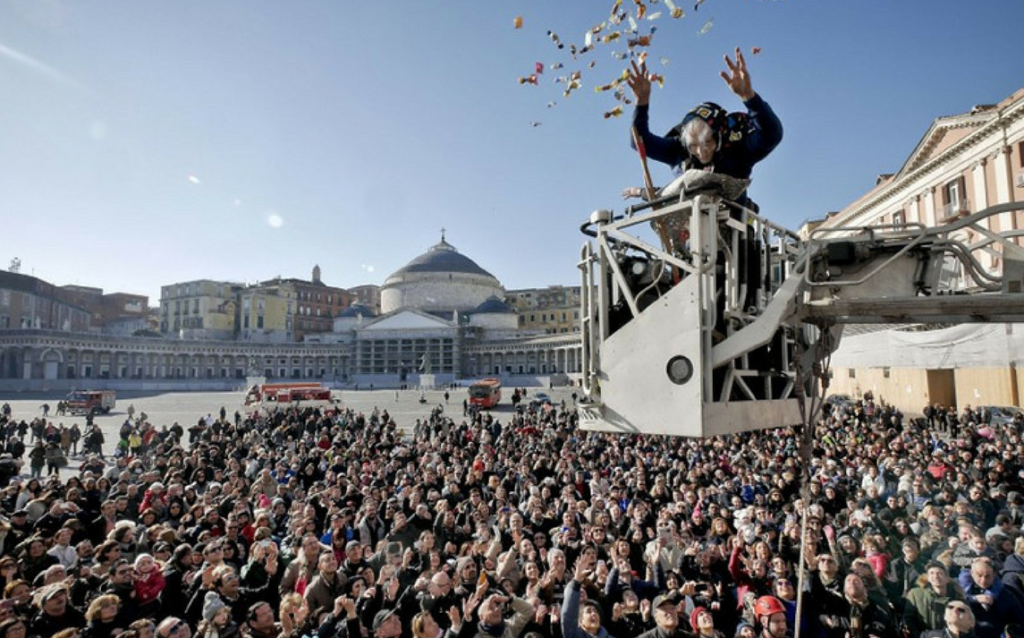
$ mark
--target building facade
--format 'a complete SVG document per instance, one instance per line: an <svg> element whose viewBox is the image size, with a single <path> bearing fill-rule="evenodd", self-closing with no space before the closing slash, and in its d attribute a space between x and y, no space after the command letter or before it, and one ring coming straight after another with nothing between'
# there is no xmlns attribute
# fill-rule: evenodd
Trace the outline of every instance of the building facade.
<svg viewBox="0 0 1024 638"><path fill-rule="evenodd" d="M547 334L565 334L579 331L580 286L549 286L545 288L536 288L513 290L507 291L507 301L518 314L519 327L524 330L535 330Z"/></svg>
<svg viewBox="0 0 1024 638"><path fill-rule="evenodd" d="M0 330L17 329L42 329L81 332L89 332L91 325L91 312L75 303L73 298L56 286L32 276L11 272L0 271Z"/></svg>
<svg viewBox="0 0 1024 638"><path fill-rule="evenodd" d="M916 224L929 227L948 223L992 206L1024 200L1024 87L997 104L976 106L966 113L936 118L897 173L881 175L872 189L851 204L817 224L817 228L856 227L881 224L901 228ZM869 391L910 413L919 412L925 403L988 405L1021 405L1023 383L1017 372L1024 349L1024 332L1015 326L1002 326L998 338L983 338L984 326L961 326L951 334L948 327L915 326L867 336L861 334L845 339L832 359L831 392L860 396ZM987 218L984 230L1001 233L1024 230L1024 212L1003 212ZM999 251L986 251L980 254L980 266L995 273L1003 266ZM938 357L916 356L938 347L949 351ZM884 348L868 346L893 341L904 345ZM960 351L983 349L972 357L964 357ZM968 229L963 240L969 242L979 239ZM972 282L964 280L961 285L970 289ZM927 340L931 331L938 344Z"/></svg>
<svg viewBox="0 0 1024 638"><path fill-rule="evenodd" d="M120 337L32 328L0 331L0 384L39 387L69 386L104 383L121 387L162 387L166 384L189 387L189 382L235 386L247 376L262 376L272 380L314 379L334 384L385 387L419 384L421 375L428 374L438 385L481 376L542 375L562 383L580 370L580 341L577 332L544 334L543 330L521 330L516 310L498 296L504 291L499 281L443 240L386 279L390 303L405 304L382 315L361 304L347 305L350 299L366 298L372 305L374 293L368 285L347 297L316 283L319 271L306 288L291 280L275 280L254 286L202 280L162 287L160 314L164 338ZM330 313L330 331L304 333L302 342L292 340L300 317L317 317L316 307L324 319Z"/></svg>
<svg viewBox="0 0 1024 638"><path fill-rule="evenodd" d="M160 312L161 321L160 327L161 333L176 335L181 339L214 340L234 339L235 327L237 293L245 287L237 283L208 280L197 280L169 285L161 287Z"/></svg>

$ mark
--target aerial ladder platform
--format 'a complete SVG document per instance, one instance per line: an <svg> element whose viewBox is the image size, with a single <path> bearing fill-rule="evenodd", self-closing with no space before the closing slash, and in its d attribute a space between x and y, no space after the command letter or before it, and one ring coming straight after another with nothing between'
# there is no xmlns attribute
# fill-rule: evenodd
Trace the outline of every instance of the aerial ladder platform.
<svg viewBox="0 0 1024 638"><path fill-rule="evenodd" d="M582 404L579 409L581 427L590 430L702 437L807 423L806 398L814 394L814 383L823 373L846 324L955 324L973 322L1024 322L1024 251L1018 243L1024 230L991 231L990 218L1024 209L1024 202L997 205L933 228L918 223L816 229L805 238L722 196L720 185L712 184L655 198L617 214L606 210L595 211L580 229L591 238L581 249Z"/></svg>

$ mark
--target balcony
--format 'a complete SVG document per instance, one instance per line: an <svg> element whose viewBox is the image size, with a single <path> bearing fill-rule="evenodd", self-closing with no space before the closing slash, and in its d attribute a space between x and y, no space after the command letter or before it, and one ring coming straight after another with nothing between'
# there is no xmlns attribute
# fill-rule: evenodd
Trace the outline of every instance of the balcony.
<svg viewBox="0 0 1024 638"><path fill-rule="evenodd" d="M948 223L960 218L967 216L971 213L969 200L963 199L958 201L950 202L944 205L942 211L942 215L939 221L941 223Z"/></svg>

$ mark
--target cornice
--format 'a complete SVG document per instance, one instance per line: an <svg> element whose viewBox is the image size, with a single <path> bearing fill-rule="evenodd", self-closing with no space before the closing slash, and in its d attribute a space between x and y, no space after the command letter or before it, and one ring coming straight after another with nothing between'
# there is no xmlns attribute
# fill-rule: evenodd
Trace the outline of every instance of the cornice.
<svg viewBox="0 0 1024 638"><path fill-rule="evenodd" d="M983 143L991 134L996 133L1019 120L1024 119L1024 98L1013 105L1000 115L999 111L995 111L993 117L974 132L956 143L935 157L906 172L901 170L892 181L847 214L838 215L826 221L828 226L847 225L849 221L876 207L896 198L909 189L920 179L935 169ZM971 121L965 121L962 126L968 125Z"/></svg>

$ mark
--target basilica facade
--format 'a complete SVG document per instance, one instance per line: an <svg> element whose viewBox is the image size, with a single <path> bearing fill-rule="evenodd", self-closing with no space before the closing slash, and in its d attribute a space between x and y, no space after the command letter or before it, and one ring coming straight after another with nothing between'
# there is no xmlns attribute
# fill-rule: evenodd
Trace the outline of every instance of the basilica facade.
<svg viewBox="0 0 1024 638"><path fill-rule="evenodd" d="M109 385L128 388L157 386L234 387L249 376L262 376L270 380L318 380L335 384L385 387L419 384L420 375L430 374L436 383L450 383L483 376L531 376L563 381L580 370L580 341L578 333L548 334L540 330L521 329L518 313L503 301L506 293L500 281L441 237L441 241L386 278L380 289L380 315L357 302L334 319L333 331L308 335L300 342L278 343L225 340L102 335L60 326L31 326L0 331L0 383L1 387L34 389Z"/></svg>

